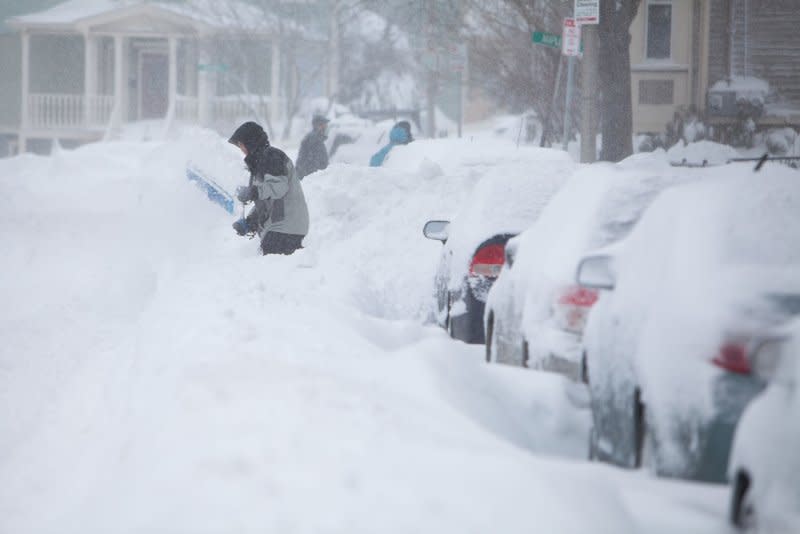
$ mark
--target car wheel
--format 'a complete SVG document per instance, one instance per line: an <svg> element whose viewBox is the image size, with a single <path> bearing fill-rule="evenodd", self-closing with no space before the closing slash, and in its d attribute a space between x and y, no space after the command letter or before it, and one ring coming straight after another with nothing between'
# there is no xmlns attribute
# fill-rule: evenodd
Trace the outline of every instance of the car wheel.
<svg viewBox="0 0 800 534"><path fill-rule="evenodd" d="M490 312L487 321L486 331L485 348L485 358L487 363L492 363L492 346L494 338L493 334L494 326L494 316L492 312Z"/></svg>
<svg viewBox="0 0 800 534"><path fill-rule="evenodd" d="M526 368L528 367L529 357L530 357L529 350L529 345L527 340L523 340L521 349L522 353L522 360L521 365Z"/></svg>
<svg viewBox="0 0 800 534"><path fill-rule="evenodd" d="M589 384L589 375L587 357L587 352L584 350L582 354L581 361L581 381L585 384Z"/></svg>
<svg viewBox="0 0 800 534"><path fill-rule="evenodd" d="M596 452L595 437L595 429L592 425L589 432L588 443L588 452L587 456L589 461L597 461L598 459Z"/></svg>
<svg viewBox="0 0 800 534"><path fill-rule="evenodd" d="M635 391L633 401L633 408L634 450L635 454L634 459L634 467L638 468L642 466L644 444L644 440L646 432L645 406L641 399L641 392L638 387Z"/></svg>
<svg viewBox="0 0 800 534"><path fill-rule="evenodd" d="M445 328L450 338L454 338L454 331L451 312L452 308L452 295L448 294L447 305L447 314L445 324Z"/></svg>
<svg viewBox="0 0 800 534"><path fill-rule="evenodd" d="M743 471L739 471L736 475L732 489L730 511L730 520L732 524L741 529L750 529L755 527L756 519L755 509L752 502L751 492L749 491L751 484L750 478L747 473Z"/></svg>

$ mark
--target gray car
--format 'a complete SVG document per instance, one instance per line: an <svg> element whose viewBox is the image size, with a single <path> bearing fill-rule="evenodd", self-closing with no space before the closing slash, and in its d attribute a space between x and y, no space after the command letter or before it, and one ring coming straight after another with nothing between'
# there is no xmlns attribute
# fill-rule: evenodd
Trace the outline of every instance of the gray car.
<svg viewBox="0 0 800 534"><path fill-rule="evenodd" d="M800 242L800 196L796 195L797 179L794 171L774 171L754 181L749 170L739 176L733 167L730 178L677 187L662 194L647 211L638 225L613 255L588 255L577 271L579 284L603 290L587 321L585 340L587 376L590 388L593 423L589 457L628 467L649 464L658 474L724 483L733 432L744 408L766 385L753 370L755 357L765 334L800 311L800 248L788 244Z"/></svg>

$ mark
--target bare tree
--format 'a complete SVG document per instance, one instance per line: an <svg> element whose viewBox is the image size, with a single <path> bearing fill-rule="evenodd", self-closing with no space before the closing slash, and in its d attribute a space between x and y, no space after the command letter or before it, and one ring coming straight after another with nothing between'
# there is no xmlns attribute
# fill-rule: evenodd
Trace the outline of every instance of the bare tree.
<svg viewBox="0 0 800 534"><path fill-rule="evenodd" d="M470 31L469 35L470 49L471 85L484 88L490 95L513 111L520 112L526 109L533 109L549 131L558 130L547 125L563 114L563 102L554 98L556 75L561 57L561 51L532 45L531 38L533 30L560 34L562 19L572 11L569 2L557 2L538 0L470 0Z"/></svg>
<svg viewBox="0 0 800 534"><path fill-rule="evenodd" d="M632 140L632 115L630 53L630 27L638 10L640 0L601 0L600 22L598 30L599 34L599 68L602 145L600 160L619 161L633 153Z"/></svg>

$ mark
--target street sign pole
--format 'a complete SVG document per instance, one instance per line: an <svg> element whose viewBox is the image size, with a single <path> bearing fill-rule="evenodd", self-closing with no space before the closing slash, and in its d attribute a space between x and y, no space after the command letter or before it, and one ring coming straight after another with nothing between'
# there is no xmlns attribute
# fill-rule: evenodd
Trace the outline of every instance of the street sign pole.
<svg viewBox="0 0 800 534"><path fill-rule="evenodd" d="M559 55L557 70L552 96L551 105L547 114L546 121L543 127L543 131L540 140L540 147L544 147L547 141L547 139L555 129L556 118L554 111L556 107L559 92L563 61L561 55Z"/></svg>
<svg viewBox="0 0 800 534"><path fill-rule="evenodd" d="M563 142L563 150L566 151L568 150L569 131L571 119L571 107L574 78L574 66L575 56L569 56L568 59L567 80L565 106Z"/></svg>
<svg viewBox="0 0 800 534"><path fill-rule="evenodd" d="M574 59L579 54L581 37L580 36L580 26L578 26L574 18L566 18L564 21L562 39L562 51L568 58L567 82L565 102L563 138L562 141L563 148L566 152L568 148L570 122L571 120L571 107L574 77Z"/></svg>

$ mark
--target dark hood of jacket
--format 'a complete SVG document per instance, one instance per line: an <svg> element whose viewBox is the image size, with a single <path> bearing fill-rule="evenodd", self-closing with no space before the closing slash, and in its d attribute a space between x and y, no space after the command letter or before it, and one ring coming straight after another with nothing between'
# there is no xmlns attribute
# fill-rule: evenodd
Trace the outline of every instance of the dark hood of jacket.
<svg viewBox="0 0 800 534"><path fill-rule="evenodd" d="M230 137L229 142L236 145L241 142L247 150L248 154L254 153L258 149L265 146L269 146L269 140L267 134L259 124L251 121L244 123L238 127L232 136Z"/></svg>

